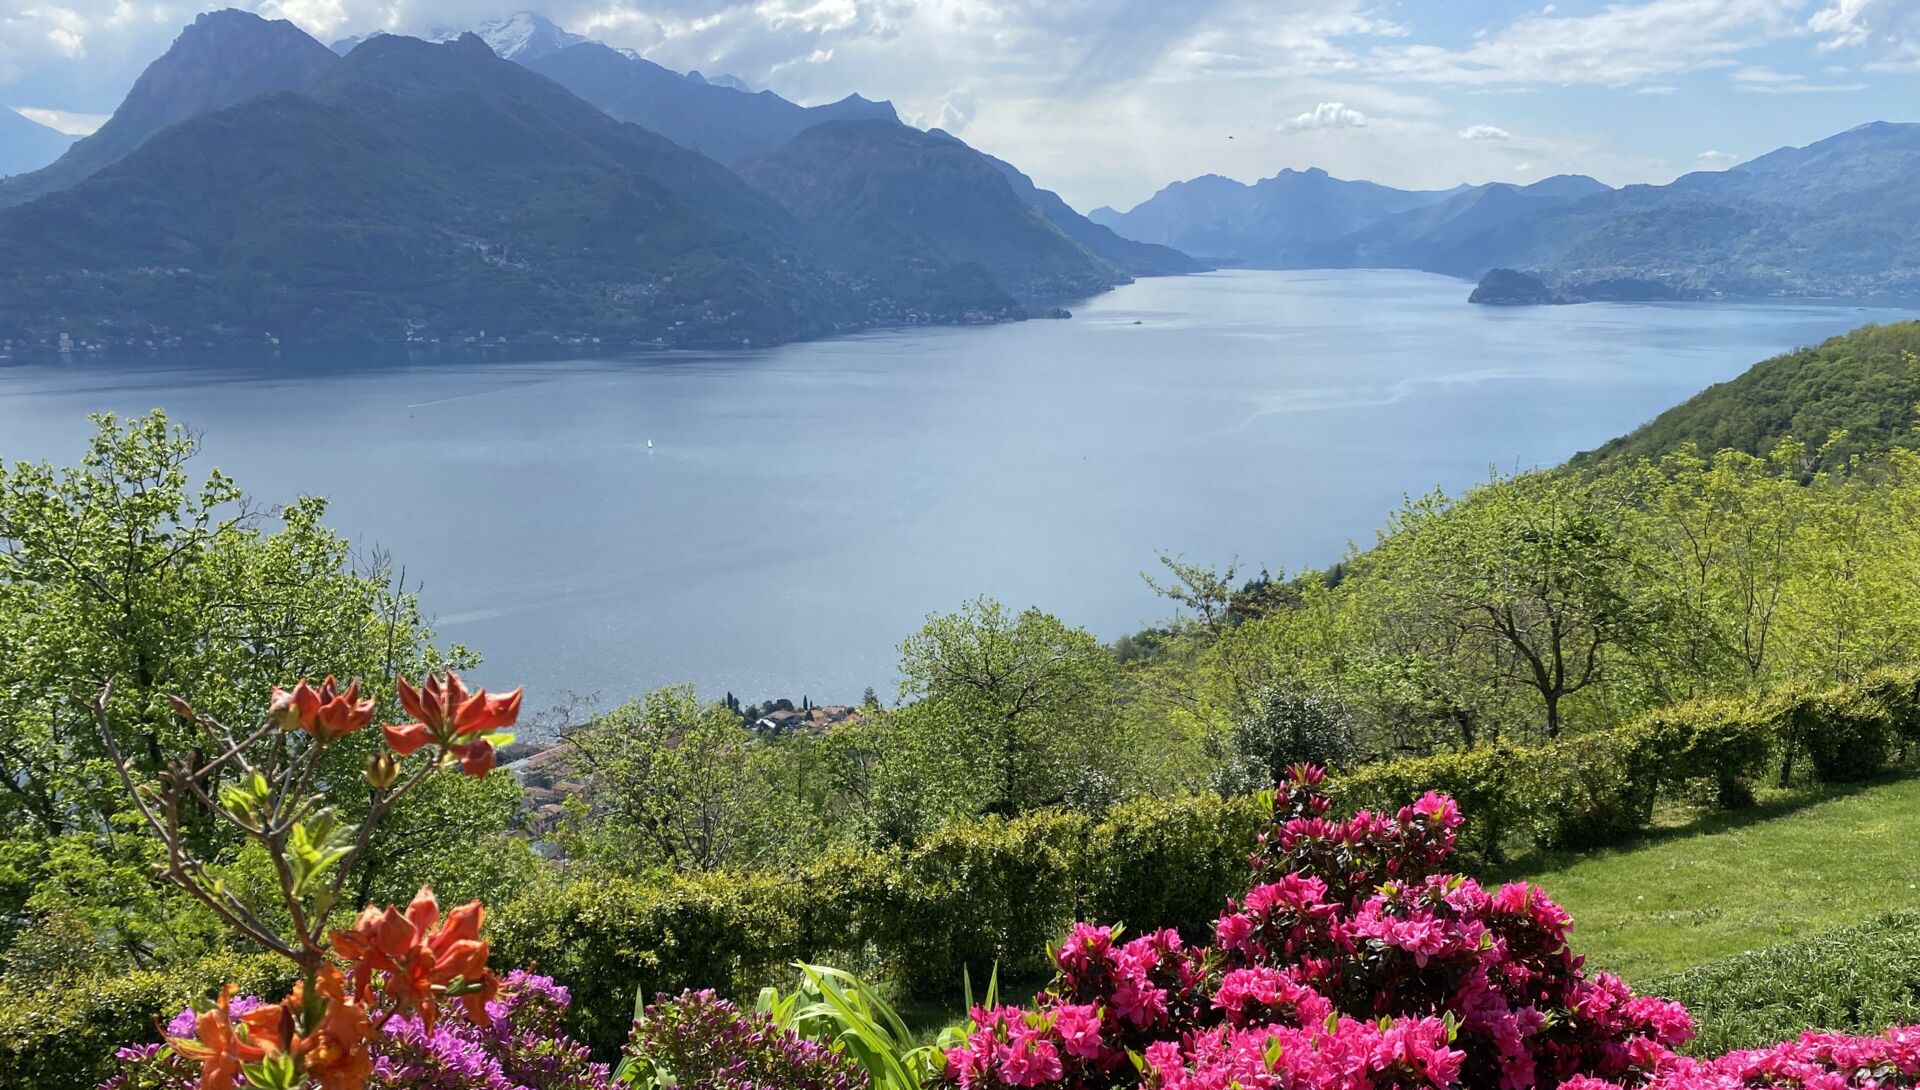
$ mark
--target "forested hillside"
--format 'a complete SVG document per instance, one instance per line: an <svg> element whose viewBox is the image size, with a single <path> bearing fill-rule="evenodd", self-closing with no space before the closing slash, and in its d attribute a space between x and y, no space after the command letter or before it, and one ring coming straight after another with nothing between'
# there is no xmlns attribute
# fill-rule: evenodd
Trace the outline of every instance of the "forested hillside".
<svg viewBox="0 0 1920 1090"><path fill-rule="evenodd" d="M385 35L356 49L307 93L267 95L175 125L76 187L0 213L0 335L32 344L57 334L131 344L279 338L319 340L610 335L629 340L738 345L816 335L855 318L846 293L799 258L800 229L782 209L718 164L634 126L621 124L469 36L444 45Z"/></svg>
<svg viewBox="0 0 1920 1090"><path fill-rule="evenodd" d="M1850 456L1873 450L1917 445L1914 413L1920 402L1920 321L1868 327L1760 363L1733 380L1715 385L1637 429L1573 460L1574 465L1591 465L1602 461L1658 457L1688 444L1702 450L1732 449L1764 456L1788 436L1826 450L1823 464L1838 465ZM1828 440L1841 431L1846 435L1828 447Z"/></svg>

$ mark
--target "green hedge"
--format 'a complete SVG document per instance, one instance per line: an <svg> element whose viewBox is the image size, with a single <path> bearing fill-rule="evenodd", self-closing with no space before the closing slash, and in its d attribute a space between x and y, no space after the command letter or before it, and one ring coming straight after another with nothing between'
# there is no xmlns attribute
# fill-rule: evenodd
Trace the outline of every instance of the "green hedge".
<svg viewBox="0 0 1920 1090"><path fill-rule="evenodd" d="M577 1029L599 1049L623 1041L637 987L650 993L708 986L742 995L783 976L795 959L811 958L880 971L911 993L958 997L963 971L982 982L996 965L1009 974L1043 970L1046 946L1078 917L1123 922L1135 930L1170 926L1203 935L1229 896L1245 888L1251 846L1266 815L1256 799L1148 799L1121 804L1100 820L1062 812L951 823L914 848L833 852L795 876L710 875L651 881L559 881L504 907L489 925L498 964L535 964L573 989Z"/></svg>
<svg viewBox="0 0 1920 1090"><path fill-rule="evenodd" d="M1337 778L1334 797L1346 808L1395 809L1429 788L1455 796L1468 820L1461 833L1463 851L1496 862L1514 845L1581 848L1614 843L1648 825L1659 797L1683 794L1696 785L1708 785L1724 805L1750 800L1752 783L1765 779L1844 783L1880 773L1920 740L1920 674L1888 671L1871 675L1858 683L1818 692L1786 692L1755 699L1706 699L1670 707L1623 726L1571 736L1538 747L1498 747L1369 765Z"/></svg>
<svg viewBox="0 0 1920 1090"><path fill-rule="evenodd" d="M115 1071L114 1053L122 1044L157 1041L156 1023L169 1018L196 999L209 996L223 981L233 981L248 993L279 994L292 985L292 964L264 955L222 955L161 970L142 970L83 980L63 990L12 985L0 980L0 1090L90 1090Z"/></svg>
<svg viewBox="0 0 1920 1090"><path fill-rule="evenodd" d="M1892 1026L1920 1023L1920 913L1907 912L1885 916L1861 925L1726 958L1641 984L1641 990L1683 1002L1695 1016L1701 1034L1688 1048L1697 1055L1711 1055L1738 1048L1757 1048L1814 1029L1853 1033L1876 1033Z"/></svg>

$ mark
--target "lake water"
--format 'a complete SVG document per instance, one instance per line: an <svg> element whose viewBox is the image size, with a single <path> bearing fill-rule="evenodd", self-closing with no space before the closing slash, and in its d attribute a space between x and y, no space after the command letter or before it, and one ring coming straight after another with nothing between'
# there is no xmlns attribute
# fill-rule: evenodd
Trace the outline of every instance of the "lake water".
<svg viewBox="0 0 1920 1090"><path fill-rule="evenodd" d="M761 351L494 362L465 358L197 361L181 358L0 365L0 457L77 461L92 411L142 412L155 405L204 432L207 456L262 501L309 493L332 497L332 525L406 564L442 634L484 651L483 683L527 683L535 707L570 689L613 699L688 680L707 693L851 702L866 685L891 693L897 644L927 615L979 594L1046 609L1109 639L1167 614L1138 576L1159 550L1286 571L1337 561L1350 539L1365 542L1404 493L1469 485L1495 470L1561 462L1772 354L1907 312L1777 305L1609 305L1516 309L1469 307L1463 281L1401 272L1225 272L1142 282L1080 305L1073 320L891 332Z"/></svg>

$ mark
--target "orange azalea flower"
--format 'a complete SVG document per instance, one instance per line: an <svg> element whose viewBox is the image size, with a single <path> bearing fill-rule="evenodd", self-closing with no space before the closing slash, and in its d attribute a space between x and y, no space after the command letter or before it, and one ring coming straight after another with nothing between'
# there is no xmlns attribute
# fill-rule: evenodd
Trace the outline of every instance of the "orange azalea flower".
<svg viewBox="0 0 1920 1090"><path fill-rule="evenodd" d="M180 1057L202 1064L199 1090L231 1090L241 1072L242 1064L263 1059L269 1054L269 1043L252 1039L247 1016L242 1016L243 1031L236 1032L229 1006L238 988L230 983L224 987L216 1004L195 1019L196 1038L169 1038L168 1043ZM275 1011L279 1008L260 1008Z"/></svg>
<svg viewBox="0 0 1920 1090"><path fill-rule="evenodd" d="M373 975L379 973L382 993L401 1011L419 1011L425 1031L431 1034L438 1015L438 1006L457 981L462 986L459 995L473 1021L483 1020L485 1002L497 993L498 981L488 969L489 946L479 935L485 912L478 899L452 911L442 921L434 894L424 886L404 913L394 907L364 909L352 930L332 932L335 951L353 966L355 990L364 1002L369 1000Z"/></svg>
<svg viewBox="0 0 1920 1090"><path fill-rule="evenodd" d="M492 771L496 762L496 751L492 743L485 740L476 741L450 747L450 751L460 759L463 772L476 777L484 777Z"/></svg>
<svg viewBox="0 0 1920 1090"><path fill-rule="evenodd" d="M415 722L402 725L389 724L382 727L388 746L398 755L404 758L433 740L433 736L429 728L423 723Z"/></svg>
<svg viewBox="0 0 1920 1090"><path fill-rule="evenodd" d="M295 1053L301 1057L304 1071L322 1090L361 1090L373 1073L374 1065L370 1045L375 1036L375 1029L365 1007L352 1001L346 992L345 983L339 971L329 965L319 971L315 988L328 1001L319 1026L295 1042ZM288 1001L289 1009L298 1009L303 990L297 987Z"/></svg>
<svg viewBox="0 0 1920 1090"><path fill-rule="evenodd" d="M493 746L473 737L515 724L523 698L520 687L506 694L489 694L483 689L470 693L456 672L448 671L443 677L430 675L417 690L404 676L396 678L396 688L403 707L416 718L415 722L383 727L389 748L403 757L434 741L446 747L461 759L464 772L482 777L494 767Z"/></svg>
<svg viewBox="0 0 1920 1090"><path fill-rule="evenodd" d="M303 678L291 692L275 687L268 717L285 731L300 729L323 741L332 741L364 728L370 723L375 706L373 699L360 700L357 681L350 684L344 692L338 691L334 677L328 676L324 683L316 689Z"/></svg>
<svg viewBox="0 0 1920 1090"><path fill-rule="evenodd" d="M431 674L417 690L403 676L396 679L397 694L406 710L440 737L475 734L512 725L516 721L523 691L518 688L507 694L491 695L483 689L470 694L457 673L448 670L443 678Z"/></svg>

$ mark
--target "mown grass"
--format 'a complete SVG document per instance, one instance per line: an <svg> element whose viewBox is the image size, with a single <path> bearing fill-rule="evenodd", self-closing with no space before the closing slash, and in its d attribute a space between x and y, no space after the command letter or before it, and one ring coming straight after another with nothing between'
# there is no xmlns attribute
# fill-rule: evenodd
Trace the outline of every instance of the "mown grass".
<svg viewBox="0 0 1920 1090"><path fill-rule="evenodd" d="M1642 991L1681 1001L1693 1014L1699 1033L1689 1049L1699 1055L1714 1055L1732 1049L1762 1047L1812 1029L1865 1034L1920 1021L1920 913L1894 913L1862 924L1729 957L1669 975L1640 981Z"/></svg>
<svg viewBox="0 0 1920 1090"><path fill-rule="evenodd" d="M1749 810L1670 818L1652 832L1616 849L1531 857L1501 877L1520 878L1542 886L1576 921L1574 944L1593 967L1614 972L1633 983L1821 932L1855 925L1888 912L1920 908L1920 777L1910 776L1847 788L1774 793Z"/></svg>

